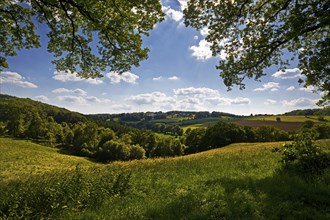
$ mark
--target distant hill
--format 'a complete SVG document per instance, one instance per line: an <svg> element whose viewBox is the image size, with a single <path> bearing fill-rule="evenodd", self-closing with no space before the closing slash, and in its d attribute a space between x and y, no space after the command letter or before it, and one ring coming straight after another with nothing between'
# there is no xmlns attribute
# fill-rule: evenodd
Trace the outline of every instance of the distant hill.
<svg viewBox="0 0 330 220"><path fill-rule="evenodd" d="M285 113L284 114L284 115L295 116L307 116L314 115L320 112L321 111L324 116L330 116L330 107L327 107L323 109L309 109L299 110L295 110Z"/></svg>
<svg viewBox="0 0 330 220"><path fill-rule="evenodd" d="M13 112L19 111L23 113L28 112L32 112L37 113L42 116L47 117L52 116L57 123L65 122L74 123L81 121L87 121L86 117L82 114L75 112L70 111L64 108L54 106L37 101L32 100L28 98L20 98L12 96L0 94L0 121L4 121L11 116Z"/></svg>

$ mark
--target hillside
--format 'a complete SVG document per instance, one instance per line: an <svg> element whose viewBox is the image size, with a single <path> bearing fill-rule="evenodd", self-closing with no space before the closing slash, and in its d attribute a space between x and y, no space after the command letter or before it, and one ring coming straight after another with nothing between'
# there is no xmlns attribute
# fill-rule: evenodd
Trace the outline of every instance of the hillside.
<svg viewBox="0 0 330 220"><path fill-rule="evenodd" d="M38 206L30 198L41 198L47 197L45 201L59 201L61 206L43 213L39 211L39 216L63 219L230 219L329 219L330 215L330 171L316 182L311 183L304 181L297 176L288 175L279 171L279 155L271 152L272 147L280 147L282 143L272 143L234 144L222 148L182 157L159 159L153 159L125 162L116 162L106 165L90 163L84 159L60 154L55 150L27 142L8 139L0 139L1 161L1 176L12 180L10 185L1 184L0 188L6 187L6 193L20 186L20 191L12 194L0 195L0 214L8 209L3 204L29 205L34 208L24 211L20 209L21 213L27 216L31 216L30 211L37 210ZM127 183L122 191L108 194L99 202L94 195L103 195L107 192L104 183L109 182L115 184L110 187L117 187L118 181L126 176ZM76 187L82 187L74 198L84 201L86 205L71 202L65 199L74 188L67 187L68 179L73 181ZM50 167L65 171L76 164L81 162L83 166L79 172L73 170L73 180L70 173L63 175L56 173L53 177ZM113 182L111 178L95 179L99 176L108 175L109 172L117 175L117 181ZM47 170L39 180L36 175L34 166ZM330 151L330 141L324 141L322 147ZM20 162L8 166L8 161L13 161L19 157ZM43 202L41 209L46 211L48 202ZM43 190L38 190L34 187L51 190L49 195ZM69 190L64 194L58 191L63 188ZM91 192L94 197L89 197L84 192ZM102 190L97 194L93 187ZM62 185L59 190L54 183ZM9 173L13 173L16 178L11 178ZM70 203L61 205L63 200ZM8 199L15 200L11 204ZM28 194L23 193L29 188ZM27 150L32 153L27 156ZM33 167L28 165L33 161ZM12 195L22 195L14 198ZM43 158L37 155L45 155ZM13 208L12 213L17 209Z"/></svg>
<svg viewBox="0 0 330 220"><path fill-rule="evenodd" d="M4 121L9 118L14 114L17 114L27 112L32 112L37 113L43 117L47 117L52 116L57 123L65 122L70 123L75 123L81 121L87 121L84 115L79 113L70 111L66 109L54 106L37 101L32 100L28 98L20 98L7 95L0 94L0 121Z"/></svg>

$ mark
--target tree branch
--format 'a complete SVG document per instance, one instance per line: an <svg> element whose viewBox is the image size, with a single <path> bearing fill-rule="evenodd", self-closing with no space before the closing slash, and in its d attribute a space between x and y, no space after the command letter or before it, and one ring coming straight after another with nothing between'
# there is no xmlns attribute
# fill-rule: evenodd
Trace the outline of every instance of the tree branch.
<svg viewBox="0 0 330 220"><path fill-rule="evenodd" d="M21 32L20 25L19 27L18 21L14 15L10 10L0 9L0 11L1 11L10 15L10 16L14 22L15 24L15 29L18 37L21 37Z"/></svg>

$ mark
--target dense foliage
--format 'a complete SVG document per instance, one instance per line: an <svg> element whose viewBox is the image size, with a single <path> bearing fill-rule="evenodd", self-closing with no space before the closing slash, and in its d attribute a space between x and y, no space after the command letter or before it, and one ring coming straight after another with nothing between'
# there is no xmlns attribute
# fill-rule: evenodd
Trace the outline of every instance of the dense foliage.
<svg viewBox="0 0 330 220"><path fill-rule="evenodd" d="M108 66L112 70L120 73L128 70L133 66L138 66L140 61L148 58L148 49L142 47L142 35L148 35L150 31L156 23L162 20L164 15L161 9L161 4L159 0L123 0L119 1L85 0L21 0L17 1L7 0L0 0L0 68L9 68L6 59L9 56L15 56L18 50L25 48L28 49L41 46L39 40L40 36L36 32L36 26L42 24L48 27L47 37L49 38L48 47L48 51L54 54L58 59L53 61L58 71L65 71L71 73L77 72L81 77L97 77L101 76L100 71L104 71Z"/></svg>
<svg viewBox="0 0 330 220"><path fill-rule="evenodd" d="M190 0L184 12L185 16L185 24L198 29L207 28L208 32L206 39L211 45L212 55L221 57L217 69L221 70L220 75L230 89L234 84L244 88L244 78L251 78L258 79L265 74L264 69L276 64L282 70L287 68L291 59L298 58L299 62L298 66L304 78L299 80L305 82L305 86L313 86L317 90L324 93L321 103L327 104L330 100L330 5L329 1L319 0L301 0L297 1L291 0L230 0L218 1ZM283 56L285 50L292 52L287 56Z"/></svg>
<svg viewBox="0 0 330 220"><path fill-rule="evenodd" d="M295 142L284 144L283 149L278 150L282 152L282 156L281 161L285 170L293 171L298 174L306 178L314 179L314 177L318 175L323 174L326 169L330 167L330 154L324 151L314 142L317 137L317 133L307 130L303 130L295 136L294 141Z"/></svg>

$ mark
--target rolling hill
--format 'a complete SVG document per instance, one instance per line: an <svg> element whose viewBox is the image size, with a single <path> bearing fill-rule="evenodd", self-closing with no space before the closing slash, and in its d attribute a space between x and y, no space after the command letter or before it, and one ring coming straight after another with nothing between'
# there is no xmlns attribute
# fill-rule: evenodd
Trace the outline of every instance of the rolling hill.
<svg viewBox="0 0 330 220"><path fill-rule="evenodd" d="M56 149L49 148L25 141L0 138L0 145L1 154L0 161L1 189L5 189L5 194L0 195L0 214L5 218L12 218L19 210L22 216L30 216L57 219L282 219L329 219L330 215L330 171L315 182L307 182L296 176L292 176L279 171L279 155L271 152L273 147L280 147L282 143L256 143L234 144L221 148L181 157L140 160L135 160L127 162L116 162L109 164L95 164L83 158L60 154ZM107 188L116 189L126 174L123 192L114 191L107 193ZM53 201L57 203L48 203L52 207L47 208L48 202L44 202L39 208L38 202L32 199L45 197L44 201ZM117 177L114 182L110 177L100 179L96 178L110 172ZM330 141L323 141L323 148L330 150ZM81 171L71 168L81 163ZM83 203L78 203L66 198L69 196ZM15 209L23 204L25 208ZM67 190L64 195L60 189ZM99 202L97 196L103 197ZM59 175L62 171L66 175ZM113 185L104 185L109 182ZM76 192L75 188L82 189ZM102 189L99 193L96 189Z"/></svg>

